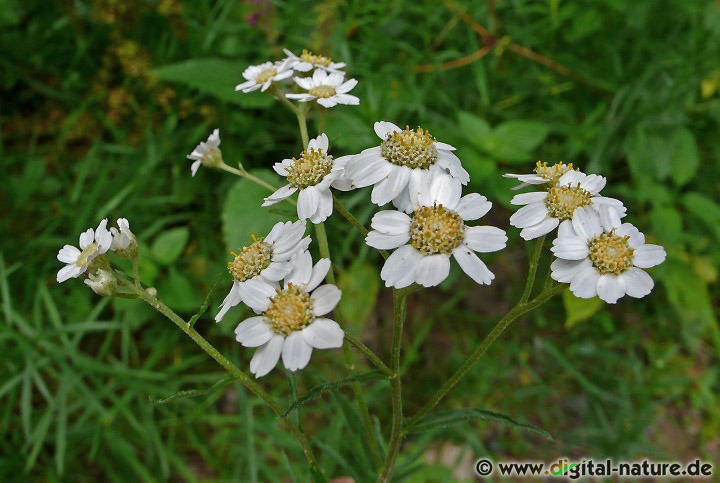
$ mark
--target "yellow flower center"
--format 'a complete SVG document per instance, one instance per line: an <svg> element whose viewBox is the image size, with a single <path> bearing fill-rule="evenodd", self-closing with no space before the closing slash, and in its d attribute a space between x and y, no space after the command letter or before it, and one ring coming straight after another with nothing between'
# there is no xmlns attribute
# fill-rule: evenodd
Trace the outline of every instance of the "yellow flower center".
<svg viewBox="0 0 720 483"><path fill-rule="evenodd" d="M299 159L293 158L294 164L287 168L287 178L291 186L301 189L318 184L332 170L333 164L333 157L327 154L321 149L316 149L312 148L302 152Z"/></svg>
<svg viewBox="0 0 720 483"><path fill-rule="evenodd" d="M228 269L236 281L241 282L251 279L260 274L260 272L270 265L272 256L272 247L261 238L256 240L250 245L243 248L240 254L232 253L235 257L232 261L228 262Z"/></svg>
<svg viewBox="0 0 720 483"><path fill-rule="evenodd" d="M310 63L314 65L327 67L332 63L332 59L321 55L317 55L305 49L304 49L300 57L303 61Z"/></svg>
<svg viewBox="0 0 720 483"><path fill-rule="evenodd" d="M550 166L545 162L538 161L534 170L536 174L554 184L556 183L559 178L569 171L574 169L572 163L565 165L562 163L557 163L551 166Z"/></svg>
<svg viewBox="0 0 720 483"><path fill-rule="evenodd" d="M314 87L309 90L309 94L314 96L317 98L328 98L333 96L336 94L336 90L332 86L324 85L321 85Z"/></svg>
<svg viewBox="0 0 720 483"><path fill-rule="evenodd" d="M597 271L602 274L609 274L618 275L622 273L633 266L633 261L634 249L630 248L629 243L630 236L622 237L614 234L614 231L608 234L604 233L596 237L589 241L588 246L590 252L589 257Z"/></svg>
<svg viewBox="0 0 720 483"><path fill-rule="evenodd" d="M423 254L427 255L440 253L449 254L461 243L464 237L464 227L462 218L455 212L445 208L441 205L431 207L423 206L416 210L410 225L410 244Z"/></svg>
<svg viewBox="0 0 720 483"><path fill-rule="evenodd" d="M81 267L87 264L89 260L93 258L98 251L99 248L97 243L95 242L86 247L81 253L78 257L75 263L76 265Z"/></svg>
<svg viewBox="0 0 720 483"><path fill-rule="evenodd" d="M274 77L277 73L277 69L274 67L270 67L265 69L261 72L257 76L255 80L258 84L262 84L268 81Z"/></svg>
<svg viewBox="0 0 720 483"><path fill-rule="evenodd" d="M381 143L381 154L385 159L394 164L400 166L407 166L413 169L419 168L423 169L427 169L436 162L438 156L437 149L434 144L435 140L433 136L427 131L420 128L411 131L407 125L404 131L396 132L389 134L386 140Z"/></svg>
<svg viewBox="0 0 720 483"><path fill-rule="evenodd" d="M267 310L263 315L265 321L269 323L272 331L276 333L287 337L291 332L301 330L306 327L314 320L313 305L312 299L308 293L304 292L301 288L290 283L284 290L277 290L276 295L271 298L269 306Z"/></svg>
<svg viewBox="0 0 720 483"><path fill-rule="evenodd" d="M586 206L592 204L592 194L588 191L582 188L579 186L554 186L549 189L545 202L547 208L549 213L552 217L558 218L562 221L571 219L576 208Z"/></svg>

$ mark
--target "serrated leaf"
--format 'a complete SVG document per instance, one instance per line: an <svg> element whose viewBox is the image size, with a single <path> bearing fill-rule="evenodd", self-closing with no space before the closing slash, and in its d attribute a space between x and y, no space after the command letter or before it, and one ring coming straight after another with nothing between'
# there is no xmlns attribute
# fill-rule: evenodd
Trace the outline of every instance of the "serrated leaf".
<svg viewBox="0 0 720 483"><path fill-rule="evenodd" d="M245 66L242 62L211 58L205 59L192 59L160 67L151 71L158 79L183 84L197 89L220 100L250 108L266 107L272 104L274 100L270 94L257 92L249 93L235 92L235 86L245 80L242 75Z"/></svg>
<svg viewBox="0 0 720 483"><path fill-rule="evenodd" d="M329 391L333 391L355 382L361 383L386 378L381 371L371 371L362 374L352 375L339 380L316 386L303 396L294 401L282 416L284 418L301 406L321 396Z"/></svg>
<svg viewBox="0 0 720 483"><path fill-rule="evenodd" d="M181 399L185 398L202 396L211 394L225 387L234 381L234 377L228 376L213 384L210 388L201 390L185 390L176 392L164 398L156 399L149 398L151 403L156 406L166 404Z"/></svg>
<svg viewBox="0 0 720 483"><path fill-rule="evenodd" d="M265 236L277 222L297 219L295 208L286 201L269 207L262 207L263 199L272 193L267 189L245 179L240 179L229 191L223 207L222 218L224 239L228 251L236 250L240 247L247 245L253 235L260 237ZM280 178L267 170L251 170L252 174L276 187L281 187Z"/></svg>
<svg viewBox="0 0 720 483"><path fill-rule="evenodd" d="M426 416L409 429L409 433L414 434L420 433L440 428L444 428L465 421L476 419L499 423L514 428L532 432L540 435L551 441L553 440L552 436L547 432L541 429L531 425L519 422L505 415L491 411L473 408L465 408L463 409L437 411Z"/></svg>
<svg viewBox="0 0 720 483"><path fill-rule="evenodd" d="M222 273L219 274L214 283L210 289L207 294L204 302L197 313L191 317L191 318L188 322L188 326L192 328L196 322L207 310L211 302L213 294L218 285L222 278L226 275Z"/></svg>
<svg viewBox="0 0 720 483"><path fill-rule="evenodd" d="M670 163L670 172L672 180L679 186L683 186L695 176L700 164L700 157L695 138L692 132L685 128L680 128L674 132L670 141L671 146Z"/></svg>
<svg viewBox="0 0 720 483"><path fill-rule="evenodd" d="M586 299L575 297L568 289L562 292L563 303L566 315L565 327L569 329L575 325L588 319L600 310L605 303L597 297Z"/></svg>
<svg viewBox="0 0 720 483"><path fill-rule="evenodd" d="M154 259L161 264L168 265L174 262L182 253L189 239L189 231L187 227L180 227L167 230L158 235L151 246L151 251Z"/></svg>

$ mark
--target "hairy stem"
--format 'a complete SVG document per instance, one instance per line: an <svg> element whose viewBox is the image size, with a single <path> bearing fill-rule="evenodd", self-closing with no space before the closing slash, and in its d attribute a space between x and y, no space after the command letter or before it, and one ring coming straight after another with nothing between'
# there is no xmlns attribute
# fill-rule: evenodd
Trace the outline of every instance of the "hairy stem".
<svg viewBox="0 0 720 483"><path fill-rule="evenodd" d="M392 376L392 372L390 368L369 348L362 343L359 339L352 335L346 332L345 335L345 340L365 355L371 363L387 376L390 377Z"/></svg>
<svg viewBox="0 0 720 483"><path fill-rule="evenodd" d="M545 235L544 235L534 241L532 247L529 251L529 265L528 278L522 295L519 303L525 303L530 297L535 280L538 265L545 239Z"/></svg>
<svg viewBox="0 0 720 483"><path fill-rule="evenodd" d="M248 180L254 183L267 189L272 192L276 192L277 188L258 177L253 175L244 169L238 169L228 165L223 162L218 168L230 173ZM297 204L295 200L291 198L287 198L283 201L287 201L295 206Z"/></svg>
<svg viewBox="0 0 720 483"><path fill-rule="evenodd" d="M445 383L437 393L413 416L408 420L405 426L405 434L415 424L432 410L458 383L470 370L474 365L493 343L511 324L516 319L542 305L554 296L562 292L568 286L556 283L547 287L535 298L527 302L520 302L511 309L496 325L475 350Z"/></svg>

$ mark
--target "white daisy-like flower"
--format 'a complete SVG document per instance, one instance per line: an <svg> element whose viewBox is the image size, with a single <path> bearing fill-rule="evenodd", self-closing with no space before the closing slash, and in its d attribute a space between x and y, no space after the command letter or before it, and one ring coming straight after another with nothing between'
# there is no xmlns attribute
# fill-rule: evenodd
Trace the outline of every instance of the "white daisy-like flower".
<svg viewBox="0 0 720 483"><path fill-rule="evenodd" d="M215 318L216 322L220 321L231 308L243 301L247 302L249 296L247 283L252 280L259 279L275 285L293 270L295 257L298 253L307 249L311 241L309 236L303 238L306 226L305 222L277 222L266 237L255 239L253 243L243 248L239 254L232 253L234 259L228 263L228 269L234 280L230 291L221 304L221 309Z"/></svg>
<svg viewBox="0 0 720 483"><path fill-rule="evenodd" d="M289 67L299 72L308 72L314 68L331 72L337 72L346 66L346 64L333 62L332 59L321 55L316 55L309 51L304 49L299 57L287 49L282 49L287 56L285 60Z"/></svg>
<svg viewBox="0 0 720 483"><path fill-rule="evenodd" d="M475 220L483 216L491 209L492 205L484 196L474 193L461 197L461 186L448 176L440 175L433 179L428 189L423 190L418 197L420 205L411 216L399 211L381 211L374 216L371 223L373 229L366 238L367 245L380 249L397 249L387 259L381 271L381 277L388 287L402 288L415 283L428 287L440 284L449 275L451 254L463 270L478 284L490 284L495 276L474 252L494 252L506 247L507 237L504 230L490 226L478 226L468 227L463 223L467 220Z"/></svg>
<svg viewBox="0 0 720 483"><path fill-rule="evenodd" d="M588 175L576 170L571 170L562 175L547 191L530 192L516 195L510 202L515 205L525 205L510 217L510 225L522 229L520 235L524 240L531 240L547 234L556 228L561 223L572 219L576 209L580 207L589 206L595 209L603 205L612 206L621 216L625 216L626 210L621 201L598 195L606 183L606 178L598 175Z"/></svg>
<svg viewBox="0 0 720 483"><path fill-rule="evenodd" d="M333 72L329 73L323 70L316 70L311 77L295 77L294 80L299 86L308 91L305 93L289 93L285 96L290 99L295 99L301 102L309 102L315 100L323 107L330 108L338 104L353 105L357 105L361 102L358 97L348 94L357 84L357 79L344 80L344 73L338 72Z"/></svg>
<svg viewBox="0 0 720 483"><path fill-rule="evenodd" d="M58 261L68 264L57 273L57 282L61 283L71 278L76 278L85 273L93 260L100 255L104 254L110 249L112 242L112 234L107 229L107 219L103 219L95 230L91 228L80 235L79 240L79 245L80 249L70 245L65 245L58 253L57 257Z"/></svg>
<svg viewBox="0 0 720 483"><path fill-rule="evenodd" d="M410 213L417 204L417 196L423 184L429 184L429 180L437 174L446 174L456 181L459 187L469 182L469 175L463 167L459 158L451 152L456 149L448 144L439 142L426 130L419 128L412 130L407 127L404 131L391 122L381 121L374 124L374 131L382 141L380 146L367 149L352 158L346 164L345 175L355 187L364 187L374 185L371 196L372 202L380 206L392 201L394 206L405 213Z"/></svg>
<svg viewBox="0 0 720 483"><path fill-rule="evenodd" d="M559 235L553 242L552 252L558 257L551 265L553 279L563 283L569 283L571 292L578 298L591 298L597 295L604 301L612 304L625 295L636 298L642 298L650 293L654 285L652 278L643 270L661 264L667 258L664 248L658 245L646 244L644 235L630 223L621 223L620 216L613 207L605 205L598 210L581 207L576 210L571 223L561 227Z"/></svg>
<svg viewBox="0 0 720 483"><path fill-rule="evenodd" d="M128 220L124 218L118 218L117 223L119 229L111 226L110 231L113 236L111 247L111 250L116 251L121 250L125 250L132 244L137 242L135 236L130 230Z"/></svg>
<svg viewBox="0 0 720 483"><path fill-rule="evenodd" d="M274 170L279 174L287 178L288 184L282 187L266 198L262 206L269 206L288 198L299 190L297 208L299 219L304 220L309 219L315 224L325 221L333 211L333 198L330 187L346 191L351 188L351 183L343 176L345 163L349 160L351 156L346 156L336 159L328 154L328 138L324 133L309 142L307 150L303 151L298 158L286 159L274 165Z"/></svg>
<svg viewBox="0 0 720 483"><path fill-rule="evenodd" d="M509 173L503 174L503 177L517 179L522 183L510 189L517 190L532 185L539 185L549 183L554 183L563 175L567 172L574 169L572 163L567 164L561 163L557 163L549 167L546 162L537 161L534 173L528 174L515 174Z"/></svg>
<svg viewBox="0 0 720 483"><path fill-rule="evenodd" d="M274 83L288 78L292 76L293 70L288 61L277 61L275 62L267 62L258 65L250 66L243 71L243 76L247 81L240 84L235 87L235 91L241 91L248 93L260 89L263 93Z"/></svg>
<svg viewBox="0 0 720 483"><path fill-rule="evenodd" d="M281 356L285 367L292 372L304 368L309 362L313 349L341 348L345 333L336 322L323 316L333 310L341 298L341 292L336 286L329 284L319 286L330 268L330 259L321 259L313 268L310 253L306 251L298 255L293 272L286 277L282 290L259 279L252 280L247 283L249 296L245 303L259 315L242 321L235 330L236 340L246 347L258 347L250 363L250 370L258 378L267 374L275 367Z"/></svg>
<svg viewBox="0 0 720 483"><path fill-rule="evenodd" d="M187 158L194 161L191 166L192 177L194 177L200 166L203 165L210 167L215 167L219 165L223 162L222 154L219 148L221 142L219 134L219 129L215 129L205 142L200 142Z"/></svg>

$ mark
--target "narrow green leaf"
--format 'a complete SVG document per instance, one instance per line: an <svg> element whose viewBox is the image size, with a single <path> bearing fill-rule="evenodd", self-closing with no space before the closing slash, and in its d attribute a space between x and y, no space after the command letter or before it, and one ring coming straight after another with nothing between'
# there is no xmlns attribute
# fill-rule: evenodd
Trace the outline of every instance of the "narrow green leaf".
<svg viewBox="0 0 720 483"><path fill-rule="evenodd" d="M187 390L179 391L164 398L160 399L156 399L150 398L150 403L156 406L166 404L184 398L208 395L224 388L235 380L233 377L228 376L212 385L210 388L202 390Z"/></svg>
<svg viewBox="0 0 720 483"><path fill-rule="evenodd" d="M339 380L319 385L311 389L308 393L294 401L288 409L282 416L284 418L286 417L301 406L319 397L329 391L333 391L352 383L357 382L361 383L386 378L381 371L371 371L362 374L349 376Z"/></svg>
<svg viewBox="0 0 720 483"><path fill-rule="evenodd" d="M420 433L440 428L444 428L468 420L478 419L503 424L513 428L532 432L540 435L551 441L553 440L552 436L544 430L528 424L521 423L505 415L491 411L473 408L465 408L464 409L437 411L439 412L432 413L418 421L409 431L412 434Z"/></svg>
<svg viewBox="0 0 720 483"><path fill-rule="evenodd" d="M220 281L224 277L224 273L218 274L218 276L209 291L203 304L195 315L192 316L188 322L188 326L192 327L197 321L208 309L212 299L212 296Z"/></svg>

